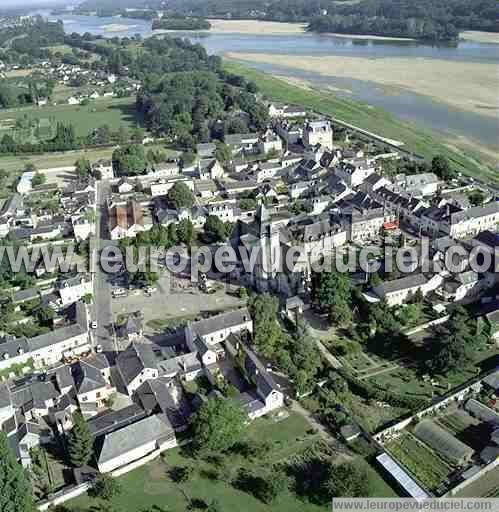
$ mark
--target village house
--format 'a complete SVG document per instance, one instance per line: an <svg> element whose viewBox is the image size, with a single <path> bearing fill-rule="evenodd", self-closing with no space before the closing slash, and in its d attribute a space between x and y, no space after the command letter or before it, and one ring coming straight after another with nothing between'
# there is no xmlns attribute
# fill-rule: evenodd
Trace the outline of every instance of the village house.
<svg viewBox="0 0 499 512"><path fill-rule="evenodd" d="M133 200L129 200L125 205L116 205L111 207L109 211L109 230L111 239L114 240L131 237L135 237L137 233L147 231L152 228L152 220L151 216L140 204Z"/></svg>
<svg viewBox="0 0 499 512"><path fill-rule="evenodd" d="M35 368L42 368L61 362L66 355L79 351L89 350L88 325L86 306L81 302L77 302L75 306L75 322L56 329L48 333L31 338L19 337L21 338L8 337L0 341L0 371L5 370L15 365L23 365L32 360Z"/></svg>
<svg viewBox="0 0 499 512"><path fill-rule="evenodd" d="M114 178L114 174L113 165L111 160L106 160L102 159L93 163L92 168L92 172L94 176L98 176L100 180L111 180Z"/></svg>
<svg viewBox="0 0 499 512"><path fill-rule="evenodd" d="M258 148L260 153L265 154L270 152L274 152L279 155L283 149L282 141L280 137L271 130L269 128L261 137L258 143Z"/></svg>
<svg viewBox="0 0 499 512"><path fill-rule="evenodd" d="M259 138L258 134L254 133L249 133L245 134L230 134L226 135L224 140L226 144L230 147L233 155L244 154L252 154L258 151L257 145Z"/></svg>
<svg viewBox="0 0 499 512"><path fill-rule="evenodd" d="M58 289L61 300L61 305L65 307L78 301L84 297L92 294L93 288L92 281L89 275L76 275L78 276L63 280L58 283Z"/></svg>
<svg viewBox="0 0 499 512"><path fill-rule="evenodd" d="M177 445L174 429L164 415L153 415L129 424L119 429L106 434L97 440L97 467L101 473L107 473L131 463L153 453L158 454Z"/></svg>
<svg viewBox="0 0 499 512"><path fill-rule="evenodd" d="M87 358L80 360L75 370L74 379L77 399L81 407L84 405L86 410L89 411L88 405L91 404L95 405L95 409L90 415L94 415L105 406L106 401L116 391L114 387L111 383L111 374L109 362L103 354L94 354Z"/></svg>
<svg viewBox="0 0 499 512"><path fill-rule="evenodd" d="M120 352L116 360L116 364L128 394L132 396L136 389L148 379L155 379L159 377L159 373L155 355L150 345L142 343L132 342L125 351Z"/></svg>
<svg viewBox="0 0 499 512"><path fill-rule="evenodd" d="M249 381L253 383L254 389L239 394L237 398L243 409L251 420L255 419L281 408L284 406L284 395L269 372L252 349L237 336L231 335L226 342L227 352L234 361L239 361L240 354L242 355L244 372Z"/></svg>
<svg viewBox="0 0 499 512"><path fill-rule="evenodd" d="M199 158L202 159L208 158L212 158L215 156L215 152L217 148L216 144L211 142L209 143L200 143L196 145L196 152Z"/></svg>
<svg viewBox="0 0 499 512"><path fill-rule="evenodd" d="M393 180L394 186L398 189L403 190L405 193L418 198L432 196L437 192L442 182L439 179L434 173L424 173L412 175L400 174L394 177Z"/></svg>
<svg viewBox="0 0 499 512"><path fill-rule="evenodd" d="M201 180L213 180L222 178L224 175L224 170L221 164L215 159L203 159L198 162L197 167L198 178Z"/></svg>
<svg viewBox="0 0 499 512"><path fill-rule="evenodd" d="M333 130L330 122L325 120L320 121L312 121L305 123L303 130L303 143L305 147L310 147L319 144L325 148L333 151Z"/></svg>
<svg viewBox="0 0 499 512"><path fill-rule="evenodd" d="M421 273L416 273L397 279L390 281L385 281L372 288L373 293L378 297L385 300L389 306L401 305L409 300L419 291L425 296L432 291L435 291L442 283L442 277L438 275L428 277Z"/></svg>
<svg viewBox="0 0 499 512"><path fill-rule="evenodd" d="M183 183L192 191L194 191L194 181L189 178L184 176L180 176L176 177L172 176L171 178L161 178L157 181L150 184L150 191L152 197L158 197L167 195L169 191L175 184L179 182Z"/></svg>
<svg viewBox="0 0 499 512"><path fill-rule="evenodd" d="M347 162L342 162L335 167L334 171L336 175L346 183L349 187L354 188L362 184L369 176L375 172L375 165L373 160L363 159L357 159Z"/></svg>
<svg viewBox="0 0 499 512"><path fill-rule="evenodd" d="M301 125L295 124L285 121L280 123L275 126L275 130L278 135L282 138L287 145L297 144L302 139L303 135L303 129Z"/></svg>
<svg viewBox="0 0 499 512"><path fill-rule="evenodd" d="M306 117L307 113L303 107L299 106L294 106L282 105L274 103L270 103L268 106L269 117L274 118L283 118L285 119Z"/></svg>

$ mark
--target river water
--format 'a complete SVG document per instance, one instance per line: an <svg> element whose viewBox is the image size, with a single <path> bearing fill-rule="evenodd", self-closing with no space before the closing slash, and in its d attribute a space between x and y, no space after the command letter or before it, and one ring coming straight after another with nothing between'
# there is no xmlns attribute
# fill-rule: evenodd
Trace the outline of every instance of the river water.
<svg viewBox="0 0 499 512"><path fill-rule="evenodd" d="M455 47L426 45L413 41L361 40L323 35L304 34L290 35L263 35L220 33L187 33L179 34L203 45L210 54L221 54L228 52L305 55L310 56L334 55L371 58L392 57L409 59L422 58L469 62L499 63L499 45L466 41L460 41ZM405 90L383 87L373 82L325 76L295 68L252 62L244 63L257 69L306 81L323 88L332 87L337 95L350 99L362 101L383 109L400 118L443 133L448 136L461 136L497 150L499 136L499 122L492 117L449 107L428 97ZM146 37L152 34L150 21L113 17L105 18L67 14L53 17L46 11L37 11L50 19L62 19L67 33L77 32L81 34L87 32L108 37L130 37L136 34Z"/></svg>

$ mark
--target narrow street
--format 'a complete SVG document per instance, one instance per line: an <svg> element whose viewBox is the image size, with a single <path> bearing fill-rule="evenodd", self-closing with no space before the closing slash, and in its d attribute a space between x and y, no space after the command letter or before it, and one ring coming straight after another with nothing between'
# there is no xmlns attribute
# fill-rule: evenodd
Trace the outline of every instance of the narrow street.
<svg viewBox="0 0 499 512"><path fill-rule="evenodd" d="M97 329L93 330L95 345L100 345L112 363L117 352L116 345L116 341L113 326L113 317L111 305L111 300L110 287L108 281L109 276L103 271L99 261L100 253L105 246L110 243L107 239L107 214L106 199L110 189L109 182L105 181L97 181L96 218L96 235L93 244L94 258L92 271L94 272L94 298L92 320L97 322Z"/></svg>

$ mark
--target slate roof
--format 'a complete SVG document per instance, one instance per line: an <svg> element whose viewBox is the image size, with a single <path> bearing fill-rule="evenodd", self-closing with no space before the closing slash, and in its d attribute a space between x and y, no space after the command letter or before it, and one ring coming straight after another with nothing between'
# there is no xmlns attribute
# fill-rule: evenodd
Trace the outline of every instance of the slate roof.
<svg viewBox="0 0 499 512"><path fill-rule="evenodd" d="M95 361L89 360L80 360L75 377L75 384L78 394L86 393L100 389L107 386L106 381L102 375L99 366L104 363L97 357L94 357Z"/></svg>
<svg viewBox="0 0 499 512"><path fill-rule="evenodd" d="M499 369L495 371L495 372L488 376L483 379L483 383L490 387L496 391L499 390Z"/></svg>
<svg viewBox="0 0 499 512"><path fill-rule="evenodd" d="M419 274L414 274L398 279L390 281L386 281L375 287L376 292L382 295L385 295L391 293L408 289L422 286L427 283L427 278L421 273L417 273Z"/></svg>
<svg viewBox="0 0 499 512"><path fill-rule="evenodd" d="M92 437L97 437L119 429L144 418L147 416L147 412L136 404L132 404L117 411L108 411L102 414L89 419L87 422Z"/></svg>
<svg viewBox="0 0 499 512"><path fill-rule="evenodd" d="M163 379L147 380L137 391L137 395L144 409L150 413L156 413L161 412L166 415L173 428L176 429L181 428L187 425L190 413L190 409L186 401L181 399L178 405L175 401L168 388L167 381Z"/></svg>
<svg viewBox="0 0 499 512"><path fill-rule="evenodd" d="M128 346L126 350L120 353L117 358L117 364L126 385L132 382L145 368L153 369L157 368L156 358L154 352L149 344L140 344L133 342Z"/></svg>
<svg viewBox="0 0 499 512"><path fill-rule="evenodd" d="M249 321L251 317L247 308L243 308L236 310L227 312L216 315L206 319L191 323L190 326L193 332L200 336L205 336L223 329L240 325Z"/></svg>
<svg viewBox="0 0 499 512"><path fill-rule="evenodd" d="M66 340L80 335L87 332L88 328L86 311L85 306L81 301L75 304L76 318L76 323L56 329L44 334L28 339L24 337L20 338L8 338L0 343L0 356L7 353L10 358L16 357L22 353L27 353L57 344Z"/></svg>
<svg viewBox="0 0 499 512"><path fill-rule="evenodd" d="M118 430L109 433L104 436L98 457L98 463L101 464L105 463L154 441L165 440L174 435L173 429L165 418L160 419L158 416L151 416L137 421Z"/></svg>

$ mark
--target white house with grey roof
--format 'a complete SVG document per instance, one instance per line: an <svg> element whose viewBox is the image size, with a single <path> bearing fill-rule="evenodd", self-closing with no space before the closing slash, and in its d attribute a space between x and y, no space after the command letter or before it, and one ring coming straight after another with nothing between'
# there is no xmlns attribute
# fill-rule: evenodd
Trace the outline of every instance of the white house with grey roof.
<svg viewBox="0 0 499 512"><path fill-rule="evenodd" d="M159 377L159 372L155 355L150 345L141 343L132 342L125 351L121 352L118 356L116 362L117 367L129 395L131 396L139 386L149 379L155 379Z"/></svg>
<svg viewBox="0 0 499 512"><path fill-rule="evenodd" d="M401 278L390 281L385 281L372 289L375 295L381 299L385 299L389 306L401 305L412 297L418 290L425 296L432 291L436 290L442 283L443 278L438 275L428 277L421 273L416 273Z"/></svg>
<svg viewBox="0 0 499 512"><path fill-rule="evenodd" d="M63 307L67 306L76 302L83 298L84 296L92 294L93 288L91 279L89 275L77 275L77 276L63 280L59 283L58 288L59 294L61 299L61 303Z"/></svg>
<svg viewBox="0 0 499 512"><path fill-rule="evenodd" d="M225 312L205 319L190 323L186 330L186 339L188 346L198 335L209 347L226 340L230 334L236 334L244 331L253 332L253 323L249 312L247 308L242 308L237 310Z"/></svg>
<svg viewBox="0 0 499 512"><path fill-rule="evenodd" d="M165 416L153 415L132 423L119 429L104 435L97 443L97 467L101 473L108 473L134 462L154 453L158 454L177 445L174 429Z"/></svg>
<svg viewBox="0 0 499 512"><path fill-rule="evenodd" d="M111 383L111 375L109 362L103 354L94 354L87 358L80 360L76 368L74 379L78 402L81 404L95 404L97 409L104 407L105 401L115 392L115 388Z"/></svg>
<svg viewBox="0 0 499 512"><path fill-rule="evenodd" d="M281 408L284 404L284 395L275 381L253 350L237 336L233 335L225 342L228 354L235 360L239 360L239 356L242 355L244 362L244 371L248 380L254 384L254 388L248 391L242 393L237 397L248 416L252 420Z"/></svg>
<svg viewBox="0 0 499 512"><path fill-rule="evenodd" d="M0 371L7 369L15 364L25 364L32 359L35 368L41 368L53 365L63 360L65 356L75 352L83 352L90 349L88 333L88 323L86 307L82 302L77 302L75 306L76 312L76 318L74 323L56 329L47 333L31 338L7 338L0 342Z"/></svg>

